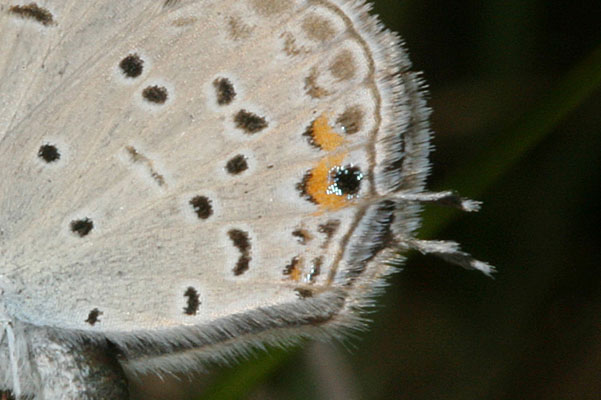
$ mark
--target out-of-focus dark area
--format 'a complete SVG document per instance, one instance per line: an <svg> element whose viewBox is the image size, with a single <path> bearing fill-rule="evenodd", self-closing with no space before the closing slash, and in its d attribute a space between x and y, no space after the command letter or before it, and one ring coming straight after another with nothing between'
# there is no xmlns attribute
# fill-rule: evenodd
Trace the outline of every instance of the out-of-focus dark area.
<svg viewBox="0 0 601 400"><path fill-rule="evenodd" d="M465 250L499 268L494 280L429 257L412 254L403 272L394 276L369 329L343 345L309 345L296 352L260 385L249 388L245 399L499 399L598 399L601 395L601 222L598 212L601 181L601 92L597 92L557 125L480 196L485 205L480 213L461 215L435 237L460 241ZM484 1L378 0L375 9L387 26L403 36L416 70L421 70L428 84L436 151L432 154L433 174L429 187L446 189L445 179L494 147L550 93L568 72L601 44L601 9L597 0L490 0ZM202 383L190 384L185 376L181 381L151 379L146 384L136 383L137 390L148 389L142 398L202 399ZM210 383L227 367L199 378ZM463 182L463 194L470 197L470 182Z"/></svg>

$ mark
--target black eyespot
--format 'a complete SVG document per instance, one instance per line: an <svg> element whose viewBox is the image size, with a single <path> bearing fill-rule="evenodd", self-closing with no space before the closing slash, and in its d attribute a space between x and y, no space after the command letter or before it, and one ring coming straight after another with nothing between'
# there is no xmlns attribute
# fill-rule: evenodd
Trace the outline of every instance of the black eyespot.
<svg viewBox="0 0 601 400"><path fill-rule="evenodd" d="M141 75L143 71L143 65L144 61L136 54L129 54L120 62L119 66L124 75L129 78L135 78Z"/></svg>
<svg viewBox="0 0 601 400"><path fill-rule="evenodd" d="M330 174L333 184L328 187L327 192L329 194L335 194L341 196L346 195L351 196L359 192L361 180L362 180L364 176L359 167L351 166L342 167L336 166L330 172Z"/></svg>
<svg viewBox="0 0 601 400"><path fill-rule="evenodd" d="M84 218L84 219L75 220L70 223L70 225L71 231L75 233L81 237L88 235L93 228L93 221L88 218Z"/></svg>
<svg viewBox="0 0 601 400"><path fill-rule="evenodd" d="M50 163L56 161L60 159L60 154L56 146L49 144L45 144L40 147L40 148L38 152L38 156L44 160L45 162Z"/></svg>
<svg viewBox="0 0 601 400"><path fill-rule="evenodd" d="M210 199L204 196L195 196L188 202L192 207L194 211L200 219L206 219L210 217L213 213L213 211Z"/></svg>
<svg viewBox="0 0 601 400"><path fill-rule="evenodd" d="M235 175L239 174L248 169L248 164L246 159L247 158L240 154L234 157L228 161L226 165L226 169L229 174Z"/></svg>
<svg viewBox="0 0 601 400"><path fill-rule="evenodd" d="M155 85L153 86L149 86L145 88L142 92L142 96L148 101L152 103L159 104L164 104L168 97L168 93L166 88L162 86Z"/></svg>

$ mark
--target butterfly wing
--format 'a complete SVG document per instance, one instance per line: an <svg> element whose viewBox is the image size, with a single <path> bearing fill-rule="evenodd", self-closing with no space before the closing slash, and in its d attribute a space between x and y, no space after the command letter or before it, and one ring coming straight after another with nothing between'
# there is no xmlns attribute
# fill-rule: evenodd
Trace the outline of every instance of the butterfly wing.
<svg viewBox="0 0 601 400"><path fill-rule="evenodd" d="M183 360L218 357L262 341L285 341L292 337L336 334L340 328L358 326L361 322L358 314L393 268L386 263L417 226L418 207L391 199L392 192L421 192L428 167L427 111L420 95L419 84L394 34L384 31L359 1L314 2L261 0L221 1L109 2L81 5L76 2L46 2L52 21L46 25L41 15L4 6L2 16L2 42L3 92L9 92L1 110L0 177L4 183L0 199L3 259L0 271L3 304L11 318L29 324L53 328L67 336L106 337L119 344L136 369L181 367Z"/></svg>

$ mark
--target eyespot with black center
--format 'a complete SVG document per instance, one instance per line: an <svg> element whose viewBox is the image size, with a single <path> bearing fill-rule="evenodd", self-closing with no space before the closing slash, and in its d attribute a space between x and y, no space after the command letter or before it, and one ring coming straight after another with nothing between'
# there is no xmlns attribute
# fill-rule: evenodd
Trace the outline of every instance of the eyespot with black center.
<svg viewBox="0 0 601 400"><path fill-rule="evenodd" d="M352 198L359 192L362 180L364 176L359 167L348 165L344 167L336 166L330 170L330 178L333 183L329 185L326 192L329 194L334 194L340 196L347 196L348 199Z"/></svg>

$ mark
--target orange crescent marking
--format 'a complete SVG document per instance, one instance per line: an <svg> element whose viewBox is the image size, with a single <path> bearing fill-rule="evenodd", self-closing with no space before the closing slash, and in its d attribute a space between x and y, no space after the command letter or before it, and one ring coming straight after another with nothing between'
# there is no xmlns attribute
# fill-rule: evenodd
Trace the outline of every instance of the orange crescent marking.
<svg viewBox="0 0 601 400"><path fill-rule="evenodd" d="M314 142L322 149L326 151L331 151L337 149L344 141L344 137L336 133L328 123L328 119L325 113L323 113L314 121L312 125L313 137Z"/></svg>

